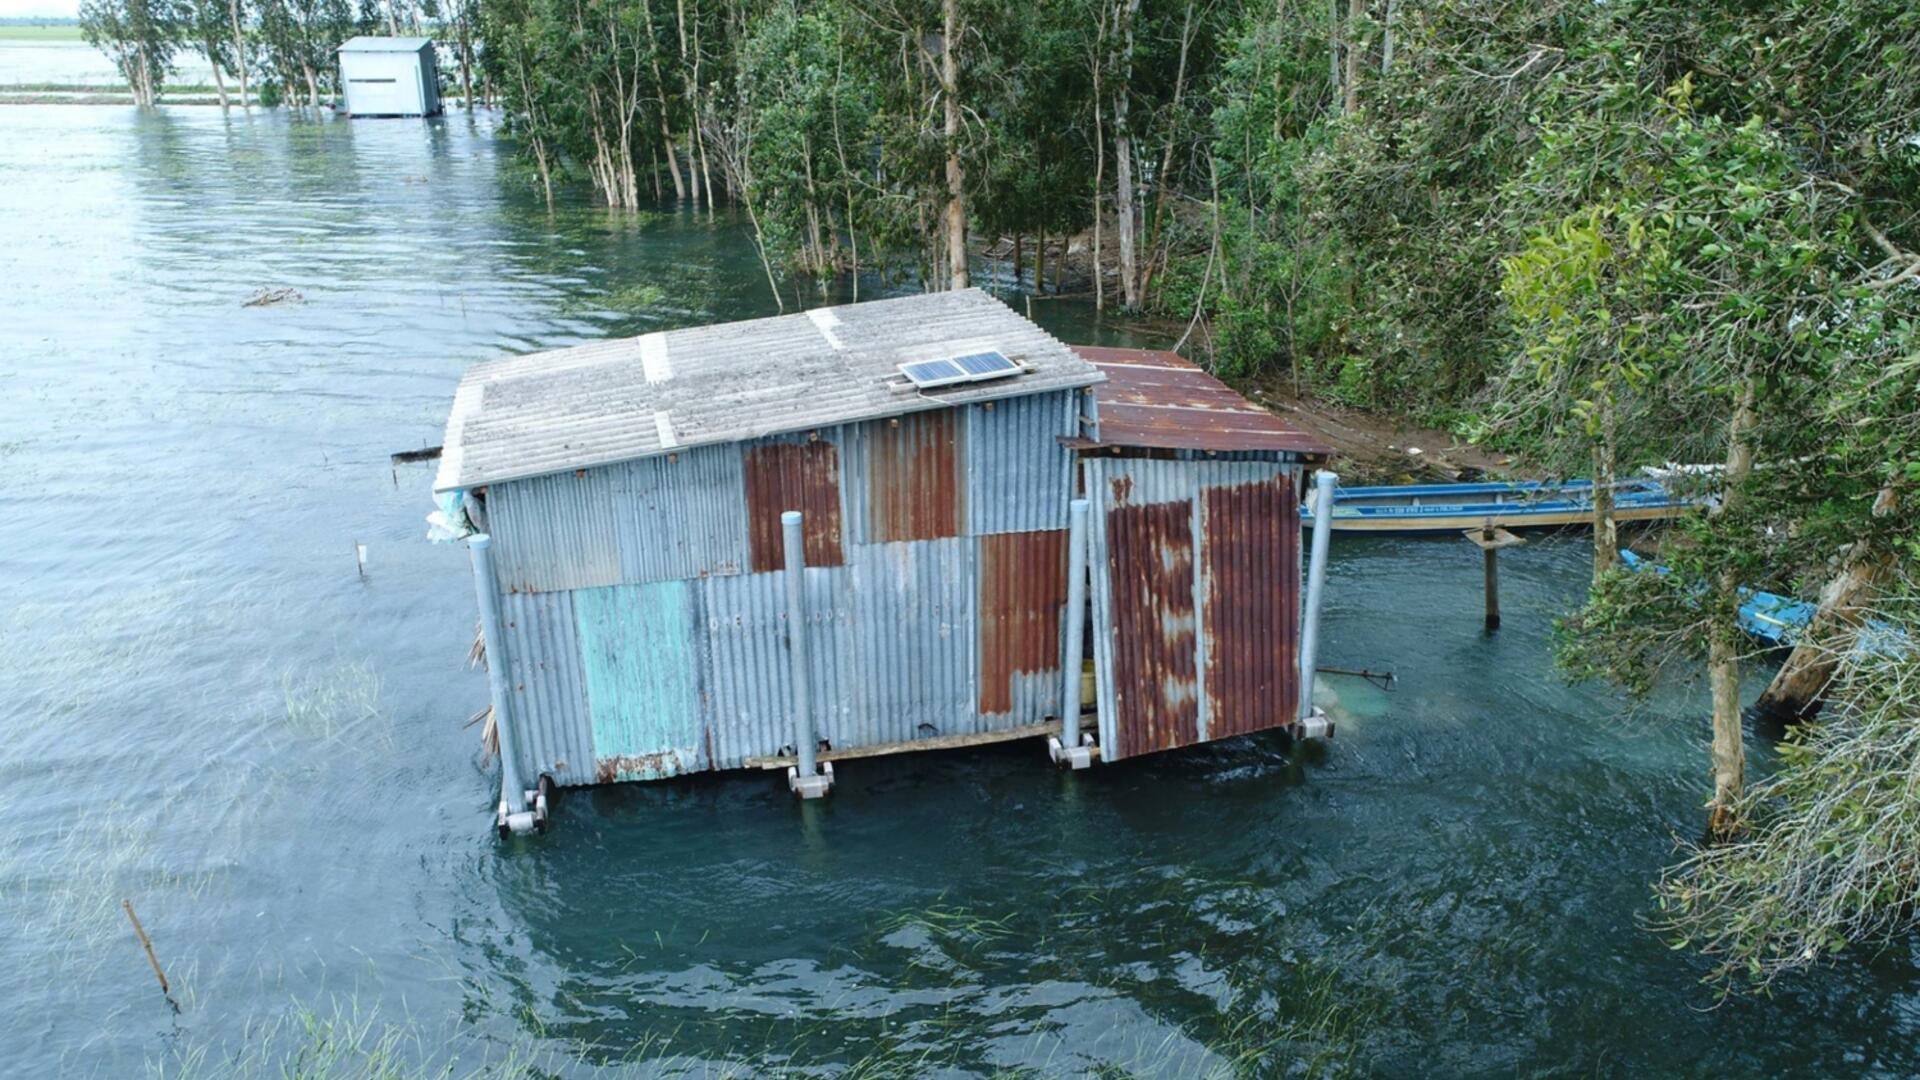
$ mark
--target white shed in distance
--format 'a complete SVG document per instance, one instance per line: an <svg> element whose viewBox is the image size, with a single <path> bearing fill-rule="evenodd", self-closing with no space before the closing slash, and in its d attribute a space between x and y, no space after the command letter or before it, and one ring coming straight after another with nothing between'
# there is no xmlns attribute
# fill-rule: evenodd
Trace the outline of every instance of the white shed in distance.
<svg viewBox="0 0 1920 1080"><path fill-rule="evenodd" d="M441 113L436 58L432 40L424 37L385 37L357 36L343 43L338 51L347 114L357 117L392 116L432 116Z"/></svg>

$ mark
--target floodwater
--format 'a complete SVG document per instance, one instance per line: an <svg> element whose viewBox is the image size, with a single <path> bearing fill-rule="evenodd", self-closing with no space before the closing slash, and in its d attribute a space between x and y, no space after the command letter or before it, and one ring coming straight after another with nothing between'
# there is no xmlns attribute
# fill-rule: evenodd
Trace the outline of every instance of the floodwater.
<svg viewBox="0 0 1920 1080"><path fill-rule="evenodd" d="M47 84L95 87L124 90L127 83L108 56L83 40L40 38L0 39L0 87ZM184 49L173 58L173 70L165 80L169 86L212 86L213 80L212 67L200 53Z"/></svg>
<svg viewBox="0 0 1920 1080"><path fill-rule="evenodd" d="M1034 745L848 764L824 805L796 806L773 773L563 792L552 835L502 844L489 828L493 789L465 720L485 702L484 678L464 665L475 616L465 551L424 540L428 470L389 468L389 452L434 444L461 368L486 357L769 311L763 280L739 223L685 212L625 217L572 200L549 215L484 120L311 122L276 114L59 106L0 108L0 987L0 1057L19 1075L227 1074L291 1056L310 1075L365 1061L527 1065L562 1076L633 1062L644 1071L755 1074L785 1065L885 1073L1085 1072L1105 1063L1142 1076L1343 1066L1380 1074L1903 1075L1920 1071L1920 965L1912 940L1793 979L1770 1000L1713 1005L1700 962L1645 933L1650 881L1701 819L1708 772L1699 686L1675 686L1637 710L1603 687L1568 688L1550 668L1550 620L1578 598L1590 555L1582 538L1544 538L1502 556L1506 628L1479 631L1479 554L1452 541L1340 540L1331 569L1324 661L1396 670L1394 692L1331 679L1343 725L1323 754L1258 737L1061 776ZM1035 309L1064 338L1126 343L1127 331L1051 300ZM121 909L135 905L182 1008L168 1008ZM260 288L296 288L302 302L243 308Z"/></svg>

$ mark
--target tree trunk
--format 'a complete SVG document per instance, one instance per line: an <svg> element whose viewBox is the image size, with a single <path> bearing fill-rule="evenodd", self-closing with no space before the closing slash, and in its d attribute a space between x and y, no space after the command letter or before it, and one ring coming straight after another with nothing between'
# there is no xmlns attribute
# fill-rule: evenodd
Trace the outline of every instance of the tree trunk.
<svg viewBox="0 0 1920 1080"><path fill-rule="evenodd" d="M677 202L685 202L687 195L686 188L682 178L678 162L678 157L665 112L663 99L663 106L660 114L659 125L664 147L664 152Z"/></svg>
<svg viewBox="0 0 1920 1080"><path fill-rule="evenodd" d="M664 81L660 64L657 37L652 21L650 4L643 0L639 8L642 23L645 27L649 46L650 63L660 107L658 117L660 134L663 141L663 147L677 202L684 202L686 198L686 189L682 179L674 143L669 124Z"/></svg>
<svg viewBox="0 0 1920 1080"><path fill-rule="evenodd" d="M220 106L224 115L230 111L230 103L215 42L209 37L203 40L203 49L210 62Z"/></svg>
<svg viewBox="0 0 1920 1080"><path fill-rule="evenodd" d="M1384 22L1382 45L1381 73L1383 77L1390 74L1394 57L1395 39L1395 28L1398 0L1387 0Z"/></svg>
<svg viewBox="0 0 1920 1080"><path fill-rule="evenodd" d="M1331 92L1331 108L1336 114L1340 112L1343 99L1342 87L1341 32L1342 0L1329 0L1331 7L1328 41L1329 59L1329 76Z"/></svg>
<svg viewBox="0 0 1920 1080"><path fill-rule="evenodd" d="M1129 127L1130 86L1132 70L1133 19L1138 9L1138 0L1121 0L1116 12L1121 51L1120 76L1113 93L1116 175L1116 226L1123 305L1129 312L1140 308L1136 207L1136 195L1134 188L1132 136Z"/></svg>
<svg viewBox="0 0 1920 1080"><path fill-rule="evenodd" d="M1836 577L1823 590L1815 615L1788 658L1756 703L1756 713L1787 723L1809 720L1819 712L1821 697L1837 669L1842 655L1835 638L1858 621L1858 609L1865 598L1891 571L1894 559L1888 552L1872 550L1868 542L1859 541L1850 548ZM1899 494L1891 485L1881 490L1875 504L1875 517L1892 512Z"/></svg>
<svg viewBox="0 0 1920 1080"><path fill-rule="evenodd" d="M1714 792L1710 807L1708 834L1715 842L1731 839L1741 830L1737 805L1744 788L1744 752L1740 702L1738 605L1739 585L1734 570L1723 570L1717 581L1713 623L1710 629L1708 672L1712 696L1712 752ZM1719 517L1736 512L1744 498L1743 487L1751 471L1753 459L1752 434L1756 424L1756 387L1750 378L1743 384L1730 422L1722 499L1713 512Z"/></svg>
<svg viewBox="0 0 1920 1080"><path fill-rule="evenodd" d="M946 158L947 205L945 210L949 287L958 290L969 288L969 265L967 245L967 215L964 173L960 158L961 111L958 96L956 51L961 30L957 0L944 0L941 80L944 105L944 135Z"/></svg>
<svg viewBox="0 0 1920 1080"><path fill-rule="evenodd" d="M1187 72L1190 46L1193 38L1193 3L1189 0L1182 25L1178 63L1168 116L1168 121L1162 156L1154 180L1154 195L1151 225L1145 244L1146 261L1140 276L1139 292L1143 303L1150 290L1158 253L1162 251L1162 236L1168 211L1167 206L1180 115Z"/></svg>
<svg viewBox="0 0 1920 1080"><path fill-rule="evenodd" d="M1842 571L1823 590L1817 612L1793 651L1756 703L1756 712L1783 722L1796 722L1810 719L1818 713L1821 697L1839 665L1842 654L1836 644L1836 636L1857 618L1855 609L1890 566L1887 558L1869 559L1851 555Z"/></svg>
<svg viewBox="0 0 1920 1080"><path fill-rule="evenodd" d="M243 110L250 113L248 55L246 34L241 12L241 0L228 0L228 10L233 39L234 57L239 86L239 96Z"/></svg>
<svg viewBox="0 0 1920 1080"><path fill-rule="evenodd" d="M1125 130L1125 94L1116 93L1115 98L1116 127L1115 148L1116 176L1116 231L1123 309L1131 311L1139 308L1135 242L1133 183L1130 137Z"/></svg>
<svg viewBox="0 0 1920 1080"><path fill-rule="evenodd" d="M1036 242L1036 271L1034 281L1034 293L1044 293L1046 274L1046 247L1047 239L1046 232L1043 228L1039 230Z"/></svg>
<svg viewBox="0 0 1920 1080"><path fill-rule="evenodd" d="M803 131L802 138L803 167L806 189L805 211L807 232L806 239L808 269L818 276L824 273L826 265L825 249L819 213L819 196L812 168L810 140Z"/></svg>
<svg viewBox="0 0 1920 1080"><path fill-rule="evenodd" d="M471 24L471 8L466 4L465 0L461 0L462 6L459 18L461 77L465 111L470 114L474 111L474 98L472 77L473 59Z"/></svg>
<svg viewBox="0 0 1920 1080"><path fill-rule="evenodd" d="M303 72L308 91L308 97L309 107L317 112L320 106L320 97L318 87L317 74L311 65L303 62Z"/></svg>
<svg viewBox="0 0 1920 1080"><path fill-rule="evenodd" d="M1349 0L1346 26L1348 39L1346 44L1343 111L1349 115L1358 108L1360 52L1352 39L1355 28L1365 13L1366 0Z"/></svg>
<svg viewBox="0 0 1920 1080"><path fill-rule="evenodd" d="M1598 407L1601 411L1599 419L1599 433L1593 448L1593 532L1594 552L1593 578L1596 587L1602 576L1614 568L1618 560L1619 549L1614 490L1616 466L1616 433L1615 410L1610 395L1611 387L1602 388Z"/></svg>
<svg viewBox="0 0 1920 1080"><path fill-rule="evenodd" d="M1101 72L1103 65L1101 53L1104 49L1104 20L1093 64L1093 99L1095 107L1096 163L1093 193L1092 271L1097 311L1104 311L1104 279L1102 271L1102 234L1104 169L1105 161L1104 138L1104 114Z"/></svg>

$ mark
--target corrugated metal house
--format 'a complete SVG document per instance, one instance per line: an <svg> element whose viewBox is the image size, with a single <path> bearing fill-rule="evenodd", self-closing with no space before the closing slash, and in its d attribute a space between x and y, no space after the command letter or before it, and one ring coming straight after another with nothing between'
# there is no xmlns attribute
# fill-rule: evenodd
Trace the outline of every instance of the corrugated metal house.
<svg viewBox="0 0 1920 1080"><path fill-rule="evenodd" d="M644 336L474 365L457 389L435 487L447 515L478 532L471 539L506 774L502 816L529 820L520 779L570 786L762 766L976 742L1057 732L1064 704L1078 722L1078 615L1069 601L1071 505L1085 485L1101 757L1113 759L1292 722L1297 687L1299 471L1323 450L1171 354L1072 350L983 292L924 295ZM1018 368L1003 378L928 388L903 377L902 366L995 352ZM789 545L781 516L800 512Z"/></svg>
<svg viewBox="0 0 1920 1080"><path fill-rule="evenodd" d="M437 61L432 39L424 37L390 37L356 36L345 41L338 49L345 111L355 117L402 116L434 116L440 113Z"/></svg>

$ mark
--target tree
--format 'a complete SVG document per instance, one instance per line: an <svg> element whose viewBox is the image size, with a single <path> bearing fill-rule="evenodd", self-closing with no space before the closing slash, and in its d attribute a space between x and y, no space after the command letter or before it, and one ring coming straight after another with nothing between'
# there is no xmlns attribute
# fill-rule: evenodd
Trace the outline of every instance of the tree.
<svg viewBox="0 0 1920 1080"><path fill-rule="evenodd" d="M211 66L221 107L224 112L231 109L223 73L233 70L240 70L244 79L244 62L240 57L236 10L237 0L186 0L184 30L188 32ZM243 89L242 102L244 107L245 97Z"/></svg>
<svg viewBox="0 0 1920 1080"><path fill-rule="evenodd" d="M186 16L173 0L84 0L79 9L80 26L85 40L108 55L127 82L136 105L149 108L156 104L166 76L172 72L172 57L183 46Z"/></svg>

